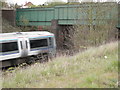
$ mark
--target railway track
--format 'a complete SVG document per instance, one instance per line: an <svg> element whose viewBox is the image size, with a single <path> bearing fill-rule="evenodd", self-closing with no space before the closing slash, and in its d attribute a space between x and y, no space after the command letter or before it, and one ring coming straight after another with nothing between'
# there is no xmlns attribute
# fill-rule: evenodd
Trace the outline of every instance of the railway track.
<svg viewBox="0 0 120 90"><path fill-rule="evenodd" d="M28 57L20 58L11 60L11 63L15 63L14 64L10 66L2 67L0 69L1 70L4 72L5 71L9 71L13 70L17 67L25 68L26 67L32 65L36 63L43 63L47 62L52 58L47 56L49 55L45 54L37 54L39 55ZM4 63L6 64L8 65L8 62L10 61ZM1 66L3 64L4 62L2 62ZM21 61L23 62L20 62ZM4 64L4 66L5 66L5 65Z"/></svg>

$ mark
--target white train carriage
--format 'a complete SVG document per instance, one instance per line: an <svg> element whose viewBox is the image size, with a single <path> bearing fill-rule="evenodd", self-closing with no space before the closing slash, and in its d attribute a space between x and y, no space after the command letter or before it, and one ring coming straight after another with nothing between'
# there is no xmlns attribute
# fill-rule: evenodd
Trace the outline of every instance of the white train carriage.
<svg viewBox="0 0 120 90"><path fill-rule="evenodd" d="M8 66L12 63L10 62L13 58L14 59L24 57L26 57L36 55L40 53L47 53L49 55L54 55L56 52L56 45L55 38L54 34L49 32L43 31L39 31L35 32L26 32L10 33L4 33L0 34L0 62L2 62L9 61L9 63L7 62ZM6 64L3 64L3 66L7 66ZM11 62L13 63L15 62Z"/></svg>

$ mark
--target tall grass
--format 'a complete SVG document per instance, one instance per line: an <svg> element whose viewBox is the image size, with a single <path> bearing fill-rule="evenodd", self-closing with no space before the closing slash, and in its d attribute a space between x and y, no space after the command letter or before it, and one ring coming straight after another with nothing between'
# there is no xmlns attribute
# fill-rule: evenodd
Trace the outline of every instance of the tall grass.
<svg viewBox="0 0 120 90"><path fill-rule="evenodd" d="M53 59L53 60L43 64L37 63L31 66L25 67L24 68L18 67L14 70L11 72L3 72L3 87L6 88L50 88L111 88L118 87L117 83L118 81L118 44L117 42L113 42L99 47L93 47L83 52L77 54L73 56L60 56Z"/></svg>

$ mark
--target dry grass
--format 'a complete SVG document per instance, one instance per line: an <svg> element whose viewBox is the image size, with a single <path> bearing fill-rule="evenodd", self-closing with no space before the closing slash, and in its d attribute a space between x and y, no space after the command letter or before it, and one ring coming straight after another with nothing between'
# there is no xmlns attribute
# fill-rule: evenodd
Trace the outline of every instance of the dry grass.
<svg viewBox="0 0 120 90"><path fill-rule="evenodd" d="M17 27L13 27L12 24L11 26L7 20L3 19L3 20L2 24L3 22L2 27L2 33L17 32L23 31L19 28Z"/></svg>
<svg viewBox="0 0 120 90"><path fill-rule="evenodd" d="M3 75L3 87L6 88L49 88L110 88L119 87L117 86L118 78L118 42L113 42L108 44L100 46L101 47L93 47L85 51L86 52L79 53L75 55L70 57L66 56L62 56L58 57L53 60L43 64L37 63L31 66L29 66L25 68L18 67L14 70L11 72L4 72Z"/></svg>

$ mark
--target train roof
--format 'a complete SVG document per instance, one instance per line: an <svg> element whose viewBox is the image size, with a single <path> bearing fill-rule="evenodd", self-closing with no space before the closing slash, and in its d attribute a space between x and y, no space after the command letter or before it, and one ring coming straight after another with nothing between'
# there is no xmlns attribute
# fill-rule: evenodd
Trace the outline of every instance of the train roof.
<svg viewBox="0 0 120 90"><path fill-rule="evenodd" d="M16 39L20 37L28 37L26 38L32 37L36 37L40 36L38 37L43 36L51 36L52 35L53 36L55 34L45 31L36 31L32 32L19 32L5 33L0 33L0 40L7 39Z"/></svg>

